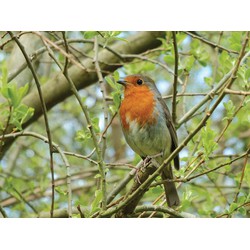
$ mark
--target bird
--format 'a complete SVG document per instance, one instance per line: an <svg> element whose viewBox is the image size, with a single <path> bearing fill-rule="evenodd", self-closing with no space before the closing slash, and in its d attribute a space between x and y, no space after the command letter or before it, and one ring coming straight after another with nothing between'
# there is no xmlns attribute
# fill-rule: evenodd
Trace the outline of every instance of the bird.
<svg viewBox="0 0 250 250"><path fill-rule="evenodd" d="M176 130L169 110L154 82L150 77L140 74L136 74L132 75L129 75L124 78L116 82L124 86L124 95L119 108L119 116L122 129L126 142L132 149L136 153L144 160L150 157L155 158L155 160L158 164L162 164L165 159L178 147L178 142ZM163 182L167 203L169 207L178 206L180 201L176 187L174 182L166 181L174 178L171 164L167 164L162 171L161 176ZM178 171L180 167L179 155L177 154L173 160L174 162L174 166Z"/></svg>

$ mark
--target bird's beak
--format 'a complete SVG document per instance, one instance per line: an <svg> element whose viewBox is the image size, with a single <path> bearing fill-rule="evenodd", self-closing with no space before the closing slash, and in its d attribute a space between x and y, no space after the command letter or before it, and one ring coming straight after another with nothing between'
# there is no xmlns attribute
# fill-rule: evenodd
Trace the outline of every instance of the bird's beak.
<svg viewBox="0 0 250 250"><path fill-rule="evenodd" d="M127 82L124 80L120 80L116 82L120 84L124 86L125 86Z"/></svg>

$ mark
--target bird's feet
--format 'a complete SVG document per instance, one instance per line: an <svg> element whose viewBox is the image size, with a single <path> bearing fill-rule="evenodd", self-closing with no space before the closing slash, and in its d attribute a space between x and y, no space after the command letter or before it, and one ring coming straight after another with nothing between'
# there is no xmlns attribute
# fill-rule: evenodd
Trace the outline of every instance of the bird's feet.
<svg viewBox="0 0 250 250"><path fill-rule="evenodd" d="M136 170L136 174L135 175L136 179L139 184L143 184L142 183L140 179L140 172L144 173L147 166L150 164L151 160L155 158L163 155L162 151L161 153L159 153L155 155L149 156L145 156L147 157L143 158L143 165Z"/></svg>

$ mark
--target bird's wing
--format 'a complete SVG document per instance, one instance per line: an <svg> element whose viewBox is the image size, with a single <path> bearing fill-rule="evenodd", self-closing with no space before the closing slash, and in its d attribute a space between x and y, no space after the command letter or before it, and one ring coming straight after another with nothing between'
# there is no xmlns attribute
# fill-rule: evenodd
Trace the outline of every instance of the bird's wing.
<svg viewBox="0 0 250 250"><path fill-rule="evenodd" d="M171 150L172 153L178 146L178 142L176 130L174 126L170 112L166 104L162 98L158 98L163 108L166 119L167 126L169 130L171 137L172 141ZM177 154L177 155L174 159L174 165L177 170L179 170L180 166L179 159L179 154Z"/></svg>

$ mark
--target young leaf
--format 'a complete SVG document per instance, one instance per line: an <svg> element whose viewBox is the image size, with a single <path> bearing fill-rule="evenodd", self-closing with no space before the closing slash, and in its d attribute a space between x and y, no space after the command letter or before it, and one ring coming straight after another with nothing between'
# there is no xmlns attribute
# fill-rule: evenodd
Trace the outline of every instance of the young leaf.
<svg viewBox="0 0 250 250"><path fill-rule="evenodd" d="M96 190L95 193L95 198L91 205L91 214L95 213L95 212L100 210L100 204L102 200L102 194L101 190Z"/></svg>
<svg viewBox="0 0 250 250"><path fill-rule="evenodd" d="M173 55L167 55L164 57L164 61L169 64L174 64L175 60Z"/></svg>
<svg viewBox="0 0 250 250"><path fill-rule="evenodd" d="M98 34L98 32L94 31L88 31L84 32L84 38L86 39L90 39L94 37L94 36Z"/></svg>
<svg viewBox="0 0 250 250"><path fill-rule="evenodd" d="M118 81L120 78L118 70L117 72L116 70L113 74L115 81Z"/></svg>
<svg viewBox="0 0 250 250"><path fill-rule="evenodd" d="M223 104L226 110L226 115L224 119L232 119L233 116L235 111L235 107L232 101L230 99L228 102L224 102Z"/></svg>
<svg viewBox="0 0 250 250"><path fill-rule="evenodd" d="M205 157L208 158L211 153L215 150L218 145L215 141L216 132L210 128L209 124L206 125L208 126L206 126L202 129L201 134L202 145L204 149Z"/></svg>

